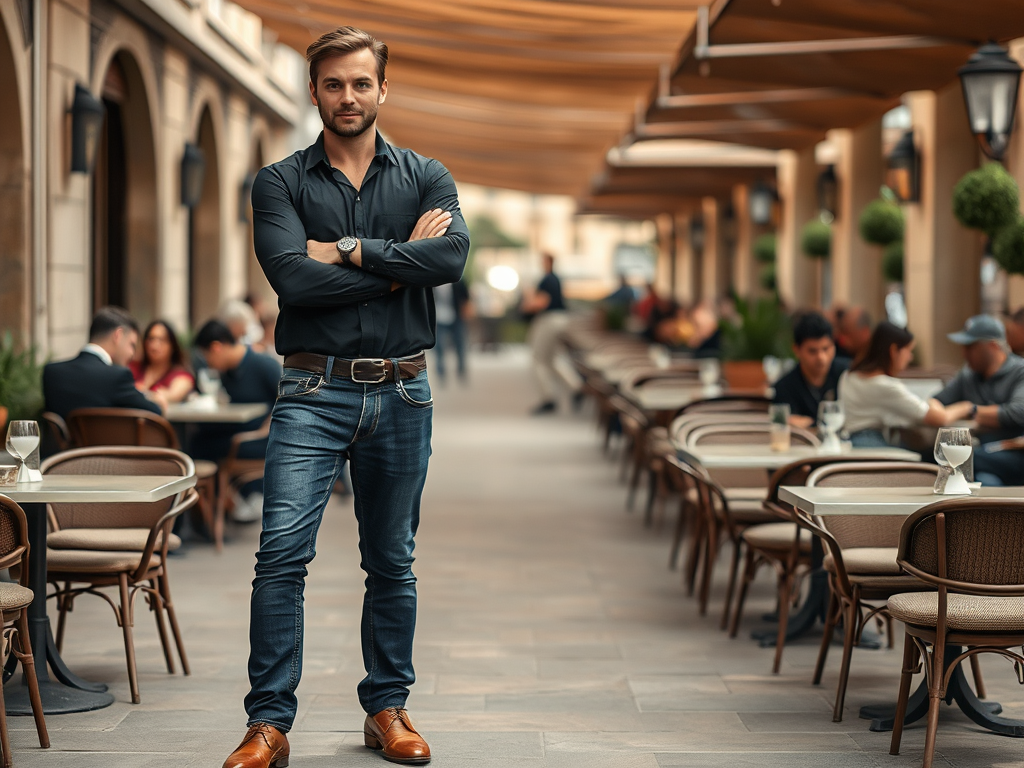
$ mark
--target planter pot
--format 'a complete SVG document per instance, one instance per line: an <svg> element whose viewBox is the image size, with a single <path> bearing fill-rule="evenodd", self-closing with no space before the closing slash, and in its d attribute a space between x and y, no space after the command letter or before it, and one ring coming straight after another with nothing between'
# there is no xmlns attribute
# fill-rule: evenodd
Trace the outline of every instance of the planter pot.
<svg viewBox="0 0 1024 768"><path fill-rule="evenodd" d="M4 406L0 406L0 430L2 430L6 427L8 416L8 408Z"/></svg>
<svg viewBox="0 0 1024 768"><path fill-rule="evenodd" d="M760 391L765 388L766 384L762 361L724 361L722 365L722 373L729 390L745 390Z"/></svg>

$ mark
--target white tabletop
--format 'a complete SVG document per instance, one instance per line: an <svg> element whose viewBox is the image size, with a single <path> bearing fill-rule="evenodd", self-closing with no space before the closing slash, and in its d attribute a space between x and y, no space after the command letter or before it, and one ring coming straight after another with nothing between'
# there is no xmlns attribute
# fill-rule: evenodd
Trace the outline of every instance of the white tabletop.
<svg viewBox="0 0 1024 768"><path fill-rule="evenodd" d="M74 502L79 503L154 502L174 495L196 485L196 477L192 475L188 477L115 475L44 475L41 482L19 483L13 486L0 486L0 493L19 503Z"/></svg>
<svg viewBox="0 0 1024 768"><path fill-rule="evenodd" d="M213 408L198 406L192 403L177 403L168 405L166 417L170 422L189 423L245 423L264 415L268 410L268 406L264 403L234 403L218 404Z"/></svg>
<svg viewBox="0 0 1024 768"><path fill-rule="evenodd" d="M697 458L706 469L722 469L726 468L745 469L755 468L776 469L798 460L821 456L817 448L801 446L792 448L788 451L772 451L768 444L752 445L709 445L686 448L686 452ZM884 460L920 461L920 454L900 448L848 448L840 454L844 457L854 457L865 461Z"/></svg>
<svg viewBox="0 0 1024 768"><path fill-rule="evenodd" d="M935 494L930 487L892 488L859 488L783 486L779 489L779 499L807 513L817 515L909 515L929 504L946 499L967 498L967 495L953 495ZM1024 501L1024 487L997 487L989 486L972 491L971 497L986 499L1015 499Z"/></svg>
<svg viewBox="0 0 1024 768"><path fill-rule="evenodd" d="M627 397L643 410L650 411L676 410L694 401L721 396L723 392L722 388L717 386L707 388L699 385L678 385L674 386L660 385L644 386L626 393Z"/></svg>

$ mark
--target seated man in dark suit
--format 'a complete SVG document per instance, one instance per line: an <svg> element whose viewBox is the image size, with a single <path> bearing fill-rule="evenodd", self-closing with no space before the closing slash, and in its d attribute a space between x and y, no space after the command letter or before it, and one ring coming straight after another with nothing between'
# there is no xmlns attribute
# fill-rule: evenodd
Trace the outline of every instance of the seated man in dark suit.
<svg viewBox="0 0 1024 768"><path fill-rule="evenodd" d="M208 367L219 373L222 387L233 403L264 403L271 409L276 400L283 367L274 358L254 351L237 340L230 329L220 320L211 320L202 326L194 337L194 346ZM215 461L223 459L229 451L232 436L237 433L257 430L267 418L263 415L245 424L203 424L197 432L189 453L194 457ZM235 498L235 508L232 516L238 522L254 521L262 517L262 480L247 484ZM265 458L267 438L242 443L239 449L238 458Z"/></svg>
<svg viewBox="0 0 1024 768"><path fill-rule="evenodd" d="M75 358L46 365L43 372L43 390L46 408L66 419L69 413L77 408L98 407L116 407L142 409L161 414L166 406L159 392L151 394L151 400L136 388L131 372L126 366L134 355L139 336L139 327L134 318L123 309L116 307L105 307L97 312L90 325L89 342Z"/></svg>

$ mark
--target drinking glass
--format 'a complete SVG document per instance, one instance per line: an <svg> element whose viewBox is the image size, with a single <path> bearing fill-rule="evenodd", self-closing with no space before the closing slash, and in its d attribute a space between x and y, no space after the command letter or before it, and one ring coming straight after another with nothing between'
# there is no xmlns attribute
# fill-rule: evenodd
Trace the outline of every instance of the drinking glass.
<svg viewBox="0 0 1024 768"><path fill-rule="evenodd" d="M839 433L845 422L845 414L842 404L836 401L823 401L819 404L818 417L818 430L822 438L821 453L838 453L842 450L839 438Z"/></svg>
<svg viewBox="0 0 1024 768"><path fill-rule="evenodd" d="M221 385L219 374L211 368L202 368L197 371L197 385L200 392L205 395L217 395Z"/></svg>
<svg viewBox="0 0 1024 768"><path fill-rule="evenodd" d="M37 470L33 471L28 461L40 446L40 432L37 422L30 420L15 420L10 423L7 434L6 448L9 453L19 459L20 467L18 474L18 482L27 482L42 479Z"/></svg>
<svg viewBox="0 0 1024 768"><path fill-rule="evenodd" d="M772 451L784 452L790 450L791 438L789 419L791 412L789 404L773 404L769 407L770 437L770 447Z"/></svg>
<svg viewBox="0 0 1024 768"><path fill-rule="evenodd" d="M773 385L780 377L782 372L782 361L777 357L773 355L768 355L763 358L762 363L763 370L766 379L769 385Z"/></svg>
<svg viewBox="0 0 1024 768"><path fill-rule="evenodd" d="M945 427L939 429L936 438L934 448L934 457L941 466L949 468L950 473L941 492L945 494L970 494L970 489L961 467L971 458L973 450L972 437L969 429L964 427Z"/></svg>
<svg viewBox="0 0 1024 768"><path fill-rule="evenodd" d="M715 358L702 358L699 363L699 379L705 390L711 390L717 385L720 379L720 366L719 361Z"/></svg>

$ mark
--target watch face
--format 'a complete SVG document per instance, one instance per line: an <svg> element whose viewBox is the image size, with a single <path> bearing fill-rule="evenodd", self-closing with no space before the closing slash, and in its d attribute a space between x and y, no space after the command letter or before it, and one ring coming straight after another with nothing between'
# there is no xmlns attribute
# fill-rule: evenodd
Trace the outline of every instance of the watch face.
<svg viewBox="0 0 1024 768"><path fill-rule="evenodd" d="M358 241L355 237L347 236L340 239L337 244L338 251L344 253L350 253L354 251L358 244Z"/></svg>

